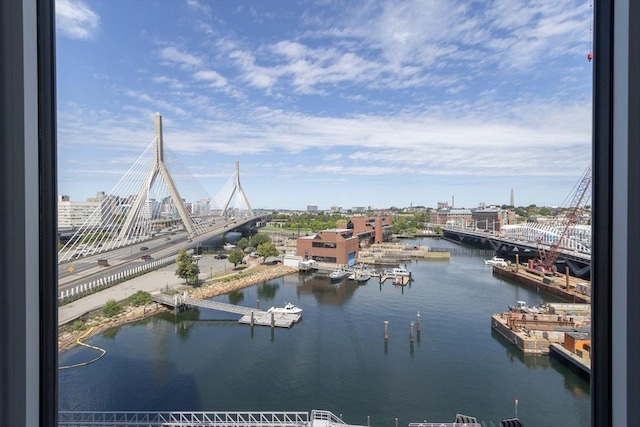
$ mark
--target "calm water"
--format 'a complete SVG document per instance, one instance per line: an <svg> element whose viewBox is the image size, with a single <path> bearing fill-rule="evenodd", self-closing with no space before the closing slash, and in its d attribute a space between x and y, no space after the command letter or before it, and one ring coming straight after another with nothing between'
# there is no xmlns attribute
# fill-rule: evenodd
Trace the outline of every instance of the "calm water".
<svg viewBox="0 0 640 427"><path fill-rule="evenodd" d="M253 307L259 298L261 308L292 302L304 309L303 320L290 330L238 325L236 316L201 309L177 315L168 314L125 326L87 341L108 350L103 360L88 366L59 372L60 410L188 410L227 411L308 411L321 408L342 415L348 423L366 425L368 415L373 426L392 426L397 416L400 425L425 420L433 422L453 422L456 413L468 414L488 423L515 415L514 398L518 398L518 415L525 426L584 426L590 424L589 381L554 359L541 356L524 356L490 328L490 314L504 310L517 299L537 304L544 296L494 277L482 256L452 256L450 261L410 263L415 280L408 286L379 285L376 278L361 286L344 281L340 287L329 284L327 277L292 275L215 299ZM60 364L75 363L95 357L92 351L79 348L61 354ZM409 340L410 323L420 311L422 330L413 345ZM442 247L451 245L447 242L425 240L414 243ZM390 338L385 344L383 321L388 320Z"/></svg>

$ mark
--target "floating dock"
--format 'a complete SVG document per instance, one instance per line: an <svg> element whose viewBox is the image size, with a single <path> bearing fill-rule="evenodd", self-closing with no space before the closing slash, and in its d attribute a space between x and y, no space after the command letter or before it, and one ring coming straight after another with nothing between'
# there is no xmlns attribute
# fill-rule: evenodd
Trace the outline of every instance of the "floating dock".
<svg viewBox="0 0 640 427"><path fill-rule="evenodd" d="M153 296L154 301L173 308L177 310L187 306L194 306L231 313L243 315L238 322L244 324L275 327L290 328L301 319L301 314L279 313L273 313L247 307L208 300L204 300L187 296L185 291L185 294L176 294L172 296L162 294L158 294Z"/></svg>
<svg viewBox="0 0 640 427"><path fill-rule="evenodd" d="M301 314L279 313L273 313L260 311L256 311L248 315L244 315L239 321L239 323L254 326L265 326L286 328L290 328L301 319Z"/></svg>
<svg viewBox="0 0 640 427"><path fill-rule="evenodd" d="M391 274L382 274L378 277L380 277L380 283L383 283L390 279L391 279L393 284L395 285L404 286L408 284L412 279L410 276L402 276Z"/></svg>

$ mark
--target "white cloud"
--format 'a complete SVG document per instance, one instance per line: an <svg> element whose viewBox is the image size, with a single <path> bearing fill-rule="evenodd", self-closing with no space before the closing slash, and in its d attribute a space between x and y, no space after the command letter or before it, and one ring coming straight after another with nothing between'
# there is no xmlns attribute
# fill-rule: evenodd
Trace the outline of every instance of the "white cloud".
<svg viewBox="0 0 640 427"><path fill-rule="evenodd" d="M99 28L100 18L83 0L55 0L56 18L56 30L61 34L70 39L79 39L83 40L92 39Z"/></svg>
<svg viewBox="0 0 640 427"><path fill-rule="evenodd" d="M184 68L192 68L200 66L203 62L202 59L192 54L183 52L172 46L171 46L160 49L160 58L175 63Z"/></svg>
<svg viewBox="0 0 640 427"><path fill-rule="evenodd" d="M166 84L172 88L177 89L181 89L185 87L183 83L176 79L167 77L168 76L155 76L152 78L152 82L164 85Z"/></svg>
<svg viewBox="0 0 640 427"><path fill-rule="evenodd" d="M209 5L202 2L203 1L195 0L186 0L187 5L192 9L196 11L204 13L206 16L210 16L211 12Z"/></svg>
<svg viewBox="0 0 640 427"><path fill-rule="evenodd" d="M227 80L222 76L216 72L211 70L206 71L202 70L204 71L199 71L195 73L193 77L197 80L209 81L213 87L223 87L227 85Z"/></svg>

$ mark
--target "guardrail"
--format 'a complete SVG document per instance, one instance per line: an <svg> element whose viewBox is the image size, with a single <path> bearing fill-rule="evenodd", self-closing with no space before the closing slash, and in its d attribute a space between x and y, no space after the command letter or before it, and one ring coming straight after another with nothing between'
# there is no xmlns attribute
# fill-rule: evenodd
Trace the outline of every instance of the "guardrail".
<svg viewBox="0 0 640 427"><path fill-rule="evenodd" d="M150 271L167 265L175 262L175 256L169 256L157 260L149 261L131 268L122 272L117 273L70 288L60 292L59 302L64 302L70 299L76 299L84 294L92 293L115 285Z"/></svg>

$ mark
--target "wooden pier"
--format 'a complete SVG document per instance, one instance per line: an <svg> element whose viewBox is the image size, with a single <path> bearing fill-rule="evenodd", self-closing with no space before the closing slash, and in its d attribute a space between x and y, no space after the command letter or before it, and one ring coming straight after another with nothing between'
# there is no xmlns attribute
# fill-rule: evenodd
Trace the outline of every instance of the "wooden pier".
<svg viewBox="0 0 640 427"><path fill-rule="evenodd" d="M171 307L177 310L187 306L193 306L242 315L238 323L244 324L275 327L290 328L301 319L301 314L279 313L275 313L267 312L257 309L214 301L189 297L186 292L183 294L175 294L172 296L164 294L158 294L153 296L153 300L158 303Z"/></svg>
<svg viewBox="0 0 640 427"><path fill-rule="evenodd" d="M391 274L382 274L378 277L380 277L380 283L383 283L390 279L391 279L393 284L395 285L404 286L406 285L412 280L410 276L402 276Z"/></svg>

